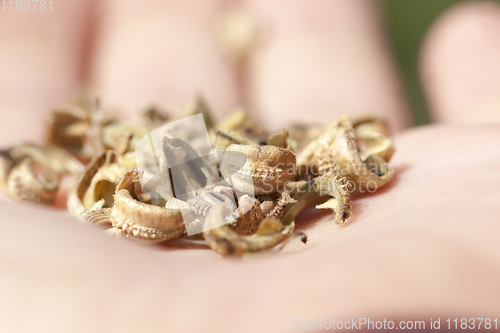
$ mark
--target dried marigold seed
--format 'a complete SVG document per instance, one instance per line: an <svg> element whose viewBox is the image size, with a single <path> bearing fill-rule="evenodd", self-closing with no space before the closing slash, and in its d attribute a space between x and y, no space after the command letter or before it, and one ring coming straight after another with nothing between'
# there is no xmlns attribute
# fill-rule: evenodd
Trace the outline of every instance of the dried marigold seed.
<svg viewBox="0 0 500 333"><path fill-rule="evenodd" d="M31 158L25 158L11 169L7 181L7 192L12 198L28 202L46 204L53 204L57 192L60 176L52 170L47 168L37 175L35 172L35 164Z"/></svg>
<svg viewBox="0 0 500 333"><path fill-rule="evenodd" d="M167 208L149 205L139 201L133 197L128 189L134 184L140 182L139 171L136 169L131 169L125 174L116 188L114 199L114 203L110 215L113 228L122 230L121 235L143 241L150 242L162 242L170 239L179 237L185 229L183 223L182 212L180 208Z"/></svg>
<svg viewBox="0 0 500 333"><path fill-rule="evenodd" d="M267 136L266 130L261 126L247 114L244 110L240 109L236 109L220 122L218 126L219 129L232 130L241 132L243 135L247 136L251 139Z"/></svg>
<svg viewBox="0 0 500 333"><path fill-rule="evenodd" d="M171 240L185 233L196 238L203 237L208 246L221 255L244 255L273 248L279 244L278 250L296 236L305 244L308 238L302 231L294 231L294 219L305 208L314 204L317 209L332 209L335 213L333 220L342 224L351 216L350 195L371 192L386 184L395 174L388 164L395 150L393 142L388 136L387 122L376 117L350 118L342 115L326 127L297 125L271 135L242 109L237 109L219 123L215 123L204 100L198 96L185 106L183 117L193 116L182 122L180 118L164 127L169 118L150 105L142 111L142 120L138 125L109 117L100 107L97 99L85 98L55 110L46 118L46 145L24 144L0 152L0 187L15 199L48 204L54 201L61 177L67 173L80 176L68 196L67 209L80 221L104 226L108 234L153 243ZM94 156L86 168L75 156L85 161ZM241 73L244 56L235 63ZM193 239L182 237L174 245ZM144 143L143 151L135 146ZM136 169L138 163L145 171Z"/></svg>
<svg viewBox="0 0 500 333"><path fill-rule="evenodd" d="M215 141L214 146L215 150L219 151L223 151L227 149L230 145L234 144L251 145L255 145L258 143L247 138L246 138L237 131L230 130L224 129L216 129L215 132Z"/></svg>
<svg viewBox="0 0 500 333"><path fill-rule="evenodd" d="M283 216L284 208L286 206L290 204L295 204L297 201L291 197L289 193L285 190L284 190L280 192L280 193L273 208L264 216L267 217L273 217L279 219Z"/></svg>
<svg viewBox="0 0 500 333"><path fill-rule="evenodd" d="M321 176L310 181L299 191L293 197L298 201L293 205L286 207L282 220L285 225L291 223L300 212L307 207L318 202L318 200L323 200L327 199L327 201L315 207L319 209L331 209L335 211L334 221L338 224L343 224L351 214L349 199L349 194L346 189L348 185L336 176Z"/></svg>
<svg viewBox="0 0 500 333"><path fill-rule="evenodd" d="M61 178L65 173L69 172L73 174L79 174L83 169L83 165L75 158L61 148L51 145L44 146L29 144L22 144L0 153L0 185L13 199L36 203L46 204L51 205L55 198Z"/></svg>
<svg viewBox="0 0 500 333"><path fill-rule="evenodd" d="M88 222L92 223L93 219L87 220L85 212L113 206L115 189L121 177L125 174L126 170L123 166L117 164L116 155L113 151L109 150L102 153L91 161L87 166L85 170L78 179L68 195L67 206L70 213L79 220L83 222Z"/></svg>
<svg viewBox="0 0 500 333"><path fill-rule="evenodd" d="M316 144L315 157L319 166L319 175L331 175L335 174L342 178L346 179L350 185L349 191L354 194L362 194L368 192L373 192L384 185L391 180L394 175L394 170L390 168L385 160L379 155L374 153L362 160L359 152L353 127L350 118L346 116L341 116L329 125L325 133L319 137ZM392 153L389 154L387 149L382 150L392 157Z"/></svg>
<svg viewBox="0 0 500 333"><path fill-rule="evenodd" d="M377 155L387 162L389 162L395 150L392 140L388 138L388 126L386 122L381 119L375 118L365 118L352 123L356 140L360 142L364 147L360 154L361 160L366 161L370 156Z"/></svg>
<svg viewBox="0 0 500 333"><path fill-rule="evenodd" d="M239 205L233 216L236 216L236 223L232 225L232 229L238 234L243 235L250 235L255 233L264 217L260 204L259 200L252 198L245 194L239 198L238 203Z"/></svg>
<svg viewBox="0 0 500 333"><path fill-rule="evenodd" d="M203 235L205 240L210 247L219 254L224 256L233 255L241 255L248 252L256 252L272 248L290 236L294 228L293 222L289 225L285 226L278 220L274 218L266 218L260 224L256 233L249 236L243 236L238 234L234 231L226 224L222 224L226 216L231 215L231 209L228 205L220 204L213 208L205 220Z"/></svg>
<svg viewBox="0 0 500 333"><path fill-rule="evenodd" d="M296 165L295 156L291 151L273 146L230 145L226 150L221 162L220 171L223 177L236 189L241 192L259 195L273 193L281 188L294 177Z"/></svg>

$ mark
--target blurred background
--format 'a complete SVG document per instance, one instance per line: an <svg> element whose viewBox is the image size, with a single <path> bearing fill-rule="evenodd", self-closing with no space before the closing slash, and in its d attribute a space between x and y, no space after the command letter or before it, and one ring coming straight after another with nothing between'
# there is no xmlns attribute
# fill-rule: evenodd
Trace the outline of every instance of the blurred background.
<svg viewBox="0 0 500 333"><path fill-rule="evenodd" d="M150 0L141 5L131 0L77 0L69 2L53 2L53 12L5 10L0 3L0 115L9 119L9 128L0 134L0 140L5 146L24 140L38 140L42 135L43 115L67 100L87 84L103 101L104 105L136 115L138 107L150 102L159 105L169 112L178 113L195 92L202 92L217 117L228 113L231 108L243 104L276 130L293 122L319 123L341 114L372 113L388 118L395 132L412 125L428 124L432 119L447 121L451 112L454 119L469 121L469 112L460 109L471 106L476 113L476 106L461 98L464 91L475 99L481 99L495 90L497 70L482 70L465 60L482 58L485 53L491 53L489 61L495 62L499 51L492 46L492 52L454 52L454 47L471 50L478 40L494 40L495 29L481 23L483 19L496 20L494 11L500 11L487 6L471 14L472 28L467 24L447 38L463 40L438 52L441 58L430 71L432 75L441 68L450 73L461 72L444 82L426 86L427 96L423 94L421 72L422 44L430 28L443 13L461 1L453 0L394 0L338 2L318 1L309 3L304 1L226 0L199 2L195 0L177 1ZM216 47L216 26L220 17L218 10L230 8L236 3L248 5L258 20L258 28L263 28L263 42L254 49L243 66ZM450 53L463 56L455 62ZM246 73L238 73L237 66L245 68ZM450 81L459 83L448 90ZM443 45L441 38L432 47Z"/></svg>
<svg viewBox="0 0 500 333"><path fill-rule="evenodd" d="M427 0L411 1L389 0L382 0L383 8L385 13L389 36L392 43L395 56L406 88L407 96L413 115L413 120L416 125L420 125L430 123L431 121L418 76L417 62L419 47L423 37L426 31L436 18L446 9L452 5L462 1L456 0Z"/></svg>

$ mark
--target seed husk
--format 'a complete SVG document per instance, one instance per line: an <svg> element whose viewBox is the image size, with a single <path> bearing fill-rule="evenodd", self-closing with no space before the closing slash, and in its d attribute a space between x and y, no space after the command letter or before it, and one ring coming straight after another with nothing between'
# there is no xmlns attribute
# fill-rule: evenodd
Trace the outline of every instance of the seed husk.
<svg viewBox="0 0 500 333"><path fill-rule="evenodd" d="M233 230L226 224L219 225L224 221L225 216L231 215L231 207L224 204L213 207L205 221L203 235L205 240L211 249L223 256L240 255L251 252L257 252L273 248L292 234L294 228L294 224L284 225L277 219L270 217L262 220L256 233L249 236L244 236L240 235ZM212 228L215 224L220 226Z"/></svg>
<svg viewBox="0 0 500 333"><path fill-rule="evenodd" d="M374 191L390 181L395 172L387 165L395 151L393 141L389 138L387 122L377 117L350 118L346 116L339 117L327 126L293 126L271 135L243 109L236 110L219 123L215 123L204 99L198 96L185 107L184 116L202 115L214 148L222 153L215 156L199 156L199 152L206 151L205 137L198 140L200 129L181 122L169 127L160 127L170 118L151 106L143 110L140 124L128 123L107 115L95 99L82 99L51 112L46 121L46 145L20 145L0 152L0 187L13 198L31 202L50 204L54 201L62 175L68 173L80 176L68 196L68 210L80 221L104 226L108 234L149 243L163 242L179 237L186 232L190 235L200 231L208 246L223 256L240 255L268 250L281 243L281 248L296 235L305 243L307 236L301 231L294 231L296 216L305 208L314 204L317 209L329 209L335 212L333 221L338 224L346 222L351 215L350 196ZM156 165L159 175L154 174L156 169L147 170L155 180L144 188L139 186L143 174L136 167L134 147L137 141L155 129L162 139L160 152L144 157L148 165ZM93 158L86 167L74 157L82 159Z"/></svg>

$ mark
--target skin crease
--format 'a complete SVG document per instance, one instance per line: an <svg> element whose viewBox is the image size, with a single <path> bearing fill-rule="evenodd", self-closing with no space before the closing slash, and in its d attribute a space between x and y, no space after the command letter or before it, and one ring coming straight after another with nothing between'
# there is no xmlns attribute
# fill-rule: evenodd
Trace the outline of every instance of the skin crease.
<svg viewBox="0 0 500 333"><path fill-rule="evenodd" d="M500 309L500 276L499 217L500 124L485 124L498 109L498 104L476 110L474 117L484 124L471 125L450 111L442 122L463 122L408 129L395 134L396 153L390 164L396 168L396 178L375 194L353 199L353 214L344 226L331 225L330 216L313 212L299 217L296 225L307 232L310 241L305 245L293 239L283 253L240 260L223 259L204 248L179 250L174 247L145 246L108 236L96 227L78 224L67 212L13 203L1 196L0 271L0 331L75 332L103 331L194 332L289 332L294 318L313 320L368 317L392 320L426 320L441 317L441 326L447 317L497 317ZM400 89L387 50L377 42L383 39L376 8L368 1L319 1L314 7L306 0L293 0L282 13L266 1L249 0L244 3L279 30L251 62L250 95L260 112L269 112L277 126L290 115L302 119L308 104L329 119L337 114L325 111L332 92L324 87L343 87L347 96L338 102L339 113L366 111L361 99L376 110L386 110L398 130L407 126L404 102L395 90ZM157 0L146 1L129 27L127 22L137 1L107 1L101 9L100 27L86 76L102 95L105 105L122 106L138 105L147 98L171 104L173 108L200 89L214 107L223 113L240 98L230 67L214 55L215 45L206 39L206 28L224 4L208 1L201 6L183 2L167 2L159 9ZM492 82L494 61L479 51L464 59L458 69L438 66L442 48L467 47L468 38L462 43L446 43L447 34L440 33L443 24L462 25L463 10L452 10L428 32L424 45L441 49L424 51L427 74L423 83L427 90L438 80L440 87L454 84L459 71L475 64L477 72L470 91L478 82ZM342 29L355 29L352 48L362 47L374 57L347 58L342 71L336 72L341 59L326 57L320 65L328 73L311 82L303 92L295 81L280 84L283 72L295 65L300 75L308 75L310 63L320 52L325 37L329 54L337 43L350 43L341 36ZM1 29L0 46L26 55L25 64L62 71L50 78L50 84L41 83L31 103L58 103L68 95L67 83L81 70L34 62L36 51L25 54L25 45L47 53L45 44L7 44L7 30ZM9 126L1 133L3 147L27 137L41 125L38 112L27 124ZM83 32L59 54L62 63L77 63L86 68L84 61L72 59L86 39ZM298 31L317 16L319 38L304 38L293 33L284 37L286 28ZM69 28L83 12L67 10L66 16L53 12L47 21ZM17 96L8 94L13 77L2 75L0 105L16 105ZM175 24L178 35L166 34L158 45L140 37L167 27L161 25ZM295 55L283 61L295 38L318 53ZM27 36L46 24L45 20L30 22L25 19ZM440 99L437 88L431 105L451 105L449 92ZM496 26L500 18L486 14L481 21ZM466 7L474 17L482 3L477 2ZM192 68L186 78L171 68ZM166 12L174 23L156 23ZM14 62L8 53L1 53L3 64ZM481 97L474 92L469 101L481 104ZM185 32L190 38L186 45L177 37ZM32 71L16 79L30 82ZM187 54L184 58L174 52L179 46ZM470 90L460 87L460 98ZM364 85L351 84L364 79Z"/></svg>

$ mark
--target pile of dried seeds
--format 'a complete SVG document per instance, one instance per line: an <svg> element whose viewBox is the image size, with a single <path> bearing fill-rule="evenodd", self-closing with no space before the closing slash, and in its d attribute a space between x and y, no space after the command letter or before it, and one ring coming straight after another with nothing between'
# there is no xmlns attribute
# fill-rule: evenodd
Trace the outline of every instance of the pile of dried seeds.
<svg viewBox="0 0 500 333"><path fill-rule="evenodd" d="M152 107L142 111L140 124L126 123L105 113L94 98L83 98L78 101L55 110L45 119L46 143L42 145L24 144L0 152L0 187L13 199L50 205L54 202L62 177L66 172L79 177L68 195L67 208L80 222L103 225L108 233L154 243L169 241L198 228L202 233L191 237L203 238L208 246L221 255L237 255L270 249L296 235L306 242L305 233L294 230L294 218L305 208L312 205L319 209L333 209L335 223L344 223L350 216L350 196L373 192L390 181L394 174L388 163L394 152L393 142L388 137L387 123L377 118L362 118L354 120L346 116L340 116L325 128L300 126L292 126L280 133L271 135L240 108L230 114L216 125L201 97L194 99L186 108L183 117L202 114L213 149L224 153L217 158L216 172L210 173L202 160L191 158L197 151L194 143L166 134L161 138L162 152L155 159L160 167L159 179L171 186L172 175L168 168L169 162L189 161L181 172L192 175L184 180L195 195L188 199L176 194L178 190L143 192L140 183L144 172L137 167L134 148L138 140L173 120ZM182 128L189 136L191 128ZM221 184L218 179L231 180Z"/></svg>

